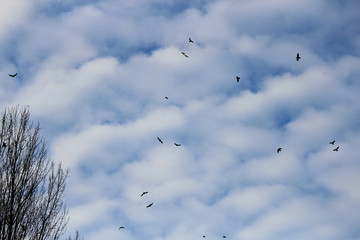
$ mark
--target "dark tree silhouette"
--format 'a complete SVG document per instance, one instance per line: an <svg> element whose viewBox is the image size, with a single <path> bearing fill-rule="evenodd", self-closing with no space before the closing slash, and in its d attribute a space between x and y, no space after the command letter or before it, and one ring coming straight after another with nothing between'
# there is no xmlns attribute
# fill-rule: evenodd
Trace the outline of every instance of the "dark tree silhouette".
<svg viewBox="0 0 360 240"><path fill-rule="evenodd" d="M81 240L80 237L80 235L78 231L77 230L74 238L72 238L71 236L66 240ZM83 240L83 238L81 239Z"/></svg>
<svg viewBox="0 0 360 240"><path fill-rule="evenodd" d="M34 126L30 119L29 109L26 107L16 107L6 109L1 118L0 143L0 186L0 240L10 240L33 239L41 240L50 239L59 239L64 233L68 220L66 207L62 200L65 187L65 180L67 179L69 170L62 168L61 164L57 164L47 156L47 149L45 140L39 136L39 124Z"/></svg>

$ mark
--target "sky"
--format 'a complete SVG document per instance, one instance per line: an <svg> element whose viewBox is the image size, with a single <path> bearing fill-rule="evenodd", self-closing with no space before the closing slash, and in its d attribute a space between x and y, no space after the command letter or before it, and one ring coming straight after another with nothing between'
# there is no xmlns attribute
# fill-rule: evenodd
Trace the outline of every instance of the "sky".
<svg viewBox="0 0 360 240"><path fill-rule="evenodd" d="M78 230L85 240L109 239L142 240L218 239L255 240L360 240L360 24L360 2L356 0L165 0L3 0L0 4L0 110L19 105L29 106L32 121L40 123L42 136L47 140L50 158L71 169L64 198L70 218L64 238ZM18 73L13 79L7 75ZM296 61L297 52L302 59Z"/></svg>

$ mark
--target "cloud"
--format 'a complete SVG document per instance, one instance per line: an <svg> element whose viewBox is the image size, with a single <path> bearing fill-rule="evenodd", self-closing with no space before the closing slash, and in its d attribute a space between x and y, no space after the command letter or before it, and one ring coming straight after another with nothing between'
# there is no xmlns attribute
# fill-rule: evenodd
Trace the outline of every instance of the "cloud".
<svg viewBox="0 0 360 240"><path fill-rule="evenodd" d="M30 2L22 0L16 0L14 1L7 1L2 3L2 6L0 12L0 39L2 40L9 39L8 34L12 34L17 31L14 31L14 27L16 29L19 25L23 24L26 20L28 16L32 11L33 4L31 6Z"/></svg>
<svg viewBox="0 0 360 240"><path fill-rule="evenodd" d="M119 1L37 1L29 3L18 1L4 4L0 33L1 91L1 107L19 104L29 105L33 120L41 123L42 133L48 141L51 157L71 168L65 199L70 212L69 232L79 229L85 239L168 239L203 238L216 239L225 235L232 239L359 239L359 232L354 230L354 222L358 222L359 192L356 184L359 174L358 156L359 132L359 59L358 4L354 1L286 1L282 0L232 1ZM6 78L9 72L19 72L15 79ZM9 14L9 9L18 10L18 17ZM294 60L299 51L302 60ZM277 147L283 147L283 152L276 153ZM331 150L340 145L339 153ZM158 143L157 137L161 138L165 144ZM235 76L240 76L240 83L236 82ZM181 147L175 147L174 142L181 143ZM142 191L150 192L140 198ZM127 228L118 231L120 224ZM328 143L336 139L334 147ZM151 209L144 207L153 202ZM187 42L190 36L195 43ZM188 59L180 53L186 52Z"/></svg>

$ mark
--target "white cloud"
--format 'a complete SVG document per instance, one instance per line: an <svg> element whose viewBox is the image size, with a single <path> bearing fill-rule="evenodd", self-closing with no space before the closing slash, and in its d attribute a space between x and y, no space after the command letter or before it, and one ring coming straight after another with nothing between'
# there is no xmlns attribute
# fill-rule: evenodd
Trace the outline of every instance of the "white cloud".
<svg viewBox="0 0 360 240"><path fill-rule="evenodd" d="M85 239L170 239L200 238L215 239L227 235L229 239L358 239L359 233L351 230L360 219L356 212L360 196L356 183L359 175L358 154L359 134L359 70L357 14L358 5L353 2L241 0L181 2L180 1L100 1L64 1L6 2L1 9L0 37L2 58L1 106L20 104L29 105L34 120L40 122L44 134L49 141L52 158L71 168L66 197L70 212L69 230L79 229ZM18 72L19 76L8 81L8 72ZM20 15L15 19L8 9L16 9ZM295 56L298 51L302 58L297 63ZM124 231L117 230L120 225L127 225ZM22 30L18 38L11 33ZM152 208L145 208L150 202L155 202ZM283 152L276 153L277 147L283 147ZM340 145L339 153L331 150ZM181 51L186 52L190 58L183 57ZM182 143L181 147L175 147L174 142ZM159 143L156 137L160 137L165 143ZM142 191L150 192L141 198ZM336 139L334 147L328 143ZM187 42L190 36L195 43ZM236 75L242 78L236 83Z"/></svg>
<svg viewBox="0 0 360 240"><path fill-rule="evenodd" d="M0 43L4 40L10 38L6 35L16 33L13 28L15 28L24 23L29 15L30 13L31 15L33 5L29 1L21 0L14 0L12 1L6 0L1 3L0 14Z"/></svg>

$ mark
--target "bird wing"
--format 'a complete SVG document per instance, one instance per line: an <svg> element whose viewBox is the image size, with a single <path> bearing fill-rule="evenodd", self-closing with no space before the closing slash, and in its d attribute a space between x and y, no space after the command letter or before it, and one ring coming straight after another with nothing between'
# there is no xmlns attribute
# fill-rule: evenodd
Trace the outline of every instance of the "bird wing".
<svg viewBox="0 0 360 240"><path fill-rule="evenodd" d="M7 74L11 77L14 77L18 74L16 73L14 74Z"/></svg>
<svg viewBox="0 0 360 240"><path fill-rule="evenodd" d="M188 55L186 53L182 52L181 53L186 57L188 57Z"/></svg>

